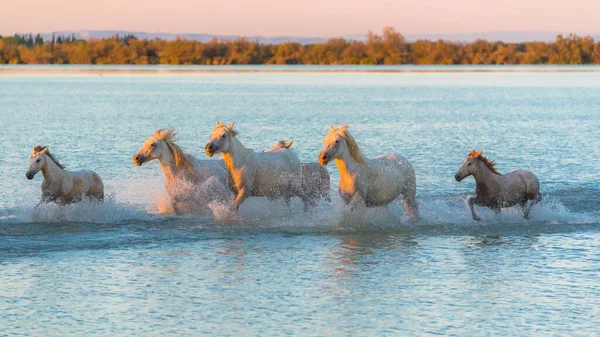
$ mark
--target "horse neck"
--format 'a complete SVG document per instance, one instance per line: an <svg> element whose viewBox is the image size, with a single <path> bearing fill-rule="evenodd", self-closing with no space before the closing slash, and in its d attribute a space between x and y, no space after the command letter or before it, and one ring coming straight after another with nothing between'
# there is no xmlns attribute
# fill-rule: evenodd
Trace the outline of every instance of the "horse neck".
<svg viewBox="0 0 600 337"><path fill-rule="evenodd" d="M230 145L227 151L223 152L223 156L225 164L228 170L234 169L237 163L239 163L247 161L248 155L253 151L244 147L242 143L235 137L231 137L230 141Z"/></svg>
<svg viewBox="0 0 600 337"><path fill-rule="evenodd" d="M169 154L162 157L159 161L165 177L166 184L169 185L173 183L178 173L179 169L175 165L174 155L169 149Z"/></svg>
<svg viewBox="0 0 600 337"><path fill-rule="evenodd" d="M360 172L363 167L354 160L350 154L347 144L341 154L340 158L336 158L336 164L340 173L341 180L352 179L352 177L357 175L356 173Z"/></svg>
<svg viewBox="0 0 600 337"><path fill-rule="evenodd" d="M41 169L45 181L49 183L53 183L58 182L64 180L67 175L67 173L60 167L48 156L46 156L45 161L45 165Z"/></svg>
<svg viewBox="0 0 600 337"><path fill-rule="evenodd" d="M473 174L474 177L477 185L487 186L492 183L498 180L501 176L500 176L496 174L489 168L488 168L486 164L480 161L478 161L478 168L477 172Z"/></svg>

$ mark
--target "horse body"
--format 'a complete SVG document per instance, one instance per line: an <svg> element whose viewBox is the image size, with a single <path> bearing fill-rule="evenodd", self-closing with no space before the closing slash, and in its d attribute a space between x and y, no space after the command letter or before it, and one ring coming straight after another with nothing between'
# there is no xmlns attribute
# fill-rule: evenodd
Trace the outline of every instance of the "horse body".
<svg viewBox="0 0 600 337"><path fill-rule="evenodd" d="M225 163L229 176L228 185L235 195L230 208L236 211L248 197L253 196L276 198L282 197L287 199L295 196L299 197L305 202L305 206L308 201L302 190L302 179L300 161L296 154L292 151L278 151L258 153L243 146L236 137L237 133L233 128L233 124L227 125L218 123L211 136L211 140L206 145L205 150L208 156L212 156L216 153L223 153Z"/></svg>
<svg viewBox="0 0 600 337"><path fill-rule="evenodd" d="M258 153L252 152L253 163L248 166L248 173L254 172L254 177L251 192L253 196L283 197L289 195L288 190L291 189L296 191L301 189L301 169L300 162L297 156L290 153ZM237 177L242 177L238 173Z"/></svg>
<svg viewBox="0 0 600 337"><path fill-rule="evenodd" d="M461 166L455 177L459 182L470 175L473 175L476 181L476 198L470 198L468 202L471 209L473 220L481 220L476 214L474 210L474 205L483 206L493 209L496 213L500 213L501 208L511 207L519 204L523 210L525 218L528 218L531 207L542 199L540 192L540 187L538 178L531 172L526 170L515 170L509 173L503 175L497 172L495 168L495 162L489 160L482 155L481 151L471 151ZM531 199L532 203L527 205Z"/></svg>
<svg viewBox="0 0 600 337"><path fill-rule="evenodd" d="M83 197L99 200L103 200L104 194L104 189L102 180L95 172L87 170L81 171L68 171L64 170L61 179L47 178L44 173L44 180L42 184L42 195L44 199L58 202L62 204L68 204L81 201Z"/></svg>
<svg viewBox="0 0 600 337"><path fill-rule="evenodd" d="M42 202L56 202L64 205L78 202L85 198L102 201L104 197L104 188L102 180L95 172L87 170L77 171L67 171L54 158L50 153L48 147L36 146L34 149L30 159L29 169L26 175L28 179L32 179L38 171L42 171L44 178L41 186L42 192Z"/></svg>
<svg viewBox="0 0 600 337"><path fill-rule="evenodd" d="M366 192L362 192L365 196L364 200L368 207L374 207L386 205L394 200L400 195L407 190L411 193L417 189L413 188L416 184L416 177L412 166L407 159L397 154L388 154L374 159L368 160L367 169L367 187ZM411 199L415 197L409 193L408 198Z"/></svg>
<svg viewBox="0 0 600 337"><path fill-rule="evenodd" d="M511 207L521 203L524 200L532 200L536 198L539 193L539 182L536 176L529 171L523 170L519 170L503 175L493 177L489 180L477 183L476 190L477 197L481 205L495 209L500 208Z"/></svg>
<svg viewBox="0 0 600 337"><path fill-rule="evenodd" d="M160 129L146 141L133 158L134 164L140 166L144 163L154 160L158 160L165 177L165 188L170 198L172 207L175 213L191 213L208 211L205 205L212 201L224 201L230 196L225 187L227 182L227 172L223 160L199 160L183 151L176 143L176 134L174 129ZM216 181L216 186L212 186L215 191L199 191L199 187L204 183L208 182L213 176Z"/></svg>
<svg viewBox="0 0 600 337"><path fill-rule="evenodd" d="M206 195L209 191L199 189L201 185L213 177L216 179L217 185L226 186L227 182L227 172L223 160L199 160L188 154L187 159L191 165L191 172L175 165L172 157L168 158L162 159L160 164L165 178L165 189L171 200L171 205L175 213L191 213L208 211L205 206L213 200L224 201L228 199L228 195L222 188L211 195Z"/></svg>
<svg viewBox="0 0 600 337"><path fill-rule="evenodd" d="M347 131L347 125L339 127L332 127L324 141L325 145L319 157L320 164L324 166L334 159L340 173L339 194L346 204L350 203L355 196L359 195L367 207L385 206L395 200L402 194L405 206L411 217L417 217L418 207L416 200L416 177L414 169L408 160L397 154L389 154L370 160L364 158L354 139Z"/></svg>
<svg viewBox="0 0 600 337"><path fill-rule="evenodd" d="M307 198L313 202L320 199L331 200L330 195L330 176L328 170L324 167L317 163L301 163L302 171L302 188Z"/></svg>
<svg viewBox="0 0 600 337"><path fill-rule="evenodd" d="M301 163L302 177L302 189L306 197L313 203L320 199L330 200L330 175L326 168L317 163ZM271 152L291 151L290 148L293 142L279 141L264 153Z"/></svg>

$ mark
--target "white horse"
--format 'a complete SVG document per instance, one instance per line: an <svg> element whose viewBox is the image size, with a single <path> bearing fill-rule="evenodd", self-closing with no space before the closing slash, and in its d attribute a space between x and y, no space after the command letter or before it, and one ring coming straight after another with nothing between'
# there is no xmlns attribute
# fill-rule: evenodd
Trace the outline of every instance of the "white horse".
<svg viewBox="0 0 600 337"><path fill-rule="evenodd" d="M94 171L67 171L53 156L50 152L48 146L35 146L30 157L26 174L27 179L32 180L39 171L42 171L43 176L42 189L42 198L41 202L55 202L64 205L78 202L85 198L98 201L103 201L104 197L104 187L101 178Z"/></svg>
<svg viewBox="0 0 600 337"><path fill-rule="evenodd" d="M317 163L301 163L302 171L302 188L306 196L311 202L315 202L320 199L324 199L330 202L330 176L328 170L324 167ZM287 142L283 141L279 141L265 152L273 152L290 150L293 142Z"/></svg>
<svg viewBox="0 0 600 337"><path fill-rule="evenodd" d="M231 210L238 210L240 205L250 196L260 196L272 198L290 198L296 196L302 199L306 208L309 201L302 191L302 175L300 162L298 156L292 151L270 152L259 153L244 147L236 137L238 132L233 129L233 123L226 125L222 123L217 123L210 140L205 147L206 154L210 157L217 153L223 153L226 166L229 174L228 185L235 195L231 205Z"/></svg>
<svg viewBox="0 0 600 337"><path fill-rule="evenodd" d="M147 139L139 150L133 157L133 162L137 167L149 161L158 160L165 176L165 187L170 199L173 210L176 214L183 213L204 212L209 210L205 206L212 201L226 201L230 194L226 187L227 172L223 160L199 160L184 152L176 143L177 134L174 129L160 129L155 131L154 135ZM214 191L199 191L198 188L212 177L218 181Z"/></svg>
<svg viewBox="0 0 600 337"><path fill-rule="evenodd" d="M539 182L536 176L531 172L524 170L515 170L507 174L503 175L498 172L495 167L495 162L482 155L482 151L478 151L472 150L467 156L455 176L455 179L459 182L471 175L475 178L476 184L476 197L472 197L468 201L471 211L474 220L478 221L481 219L475 214L474 205L484 206L493 209L496 213L500 213L501 209L519 204L524 212L524 218L529 218L529 213L533 204L540 202L542 197L539 191ZM527 202L532 199L532 204Z"/></svg>
<svg viewBox="0 0 600 337"><path fill-rule="evenodd" d="M324 146L319 156L319 163L324 166L335 159L340 175L339 194L346 204L350 203L355 195L359 195L367 207L385 206L402 195L406 209L409 215L414 218L418 216L418 207L416 199L416 177L413 167L407 159L397 154L389 154L369 160L364 157L354 139L348 131L348 124L337 127L331 126L328 134L324 139Z"/></svg>

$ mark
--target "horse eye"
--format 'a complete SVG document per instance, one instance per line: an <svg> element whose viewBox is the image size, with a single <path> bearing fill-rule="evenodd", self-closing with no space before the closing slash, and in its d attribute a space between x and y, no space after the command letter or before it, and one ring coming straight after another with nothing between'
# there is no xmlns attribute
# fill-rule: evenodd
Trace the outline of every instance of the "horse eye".
<svg viewBox="0 0 600 337"><path fill-rule="evenodd" d="M154 142L152 145L151 143L151 147L155 147L155 146Z"/></svg>
<svg viewBox="0 0 600 337"><path fill-rule="evenodd" d="M221 137L221 138L225 138L225 134L224 133Z"/></svg>
<svg viewBox="0 0 600 337"><path fill-rule="evenodd" d="M471 166L472 164L473 163L469 163L468 166Z"/></svg>
<svg viewBox="0 0 600 337"><path fill-rule="evenodd" d="M36 163L39 163L40 161L40 159L38 159L37 158Z"/></svg>
<svg viewBox="0 0 600 337"><path fill-rule="evenodd" d="M339 140L337 140L336 139L335 144L339 144Z"/></svg>

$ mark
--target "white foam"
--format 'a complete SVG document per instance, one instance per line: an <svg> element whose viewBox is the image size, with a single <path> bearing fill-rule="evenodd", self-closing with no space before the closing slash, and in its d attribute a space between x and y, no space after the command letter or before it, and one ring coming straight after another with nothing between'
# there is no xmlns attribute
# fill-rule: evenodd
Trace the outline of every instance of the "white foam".
<svg viewBox="0 0 600 337"><path fill-rule="evenodd" d="M118 223L131 220L148 221L155 221L165 214L169 214L169 220L183 219L187 223L195 221L205 224L208 222L220 227L278 228L309 231L316 230L357 230L382 229L411 227L416 228L420 225L443 225L476 226L491 224L507 224L552 223L587 224L600 222L598 215L570 212L556 197L545 198L543 203L534 206L529 220L523 218L521 209L517 207L502 209L502 213L498 215L489 209L476 207L476 211L483 221L477 222L472 219L467 202L468 196L464 195L453 197L427 196L418 198L420 214L419 221L414 221L408 217L402 203L396 201L387 207L367 208L359 202L353 211L343 203L337 193L332 193L332 202L318 201L317 206L305 212L301 201L295 197L289 206L282 200L270 200L266 198L248 198L237 213L232 213L229 209L229 201L208 201L215 198L216 182L210 179L197 189L197 200L205 205L199 213L182 216L173 216L169 198L159 184L143 184L144 188L139 187L139 181L135 184L121 183L117 197L113 191L103 203L87 201L72 205L42 204L34 211L36 204L32 199L17 207L0 209L0 223L61 222Z"/></svg>
<svg viewBox="0 0 600 337"><path fill-rule="evenodd" d="M0 216L0 223L17 223L72 222L107 223L117 223L129 220L148 220L152 219L152 215L142 208L131 204L117 202L114 195L106 195L104 202L85 200L78 203L67 205L61 205L54 203L26 204L9 210L7 215Z"/></svg>

